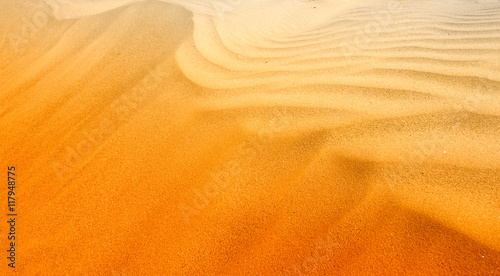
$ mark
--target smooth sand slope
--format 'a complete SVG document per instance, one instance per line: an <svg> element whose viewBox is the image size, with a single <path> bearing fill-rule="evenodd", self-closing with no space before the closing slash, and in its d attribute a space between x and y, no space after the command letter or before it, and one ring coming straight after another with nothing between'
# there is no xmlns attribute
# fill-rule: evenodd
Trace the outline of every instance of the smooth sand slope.
<svg viewBox="0 0 500 276"><path fill-rule="evenodd" d="M43 275L500 275L500 1L445 0L437 1L195 1L73 0L20 1L6 0L0 2L0 161L2 168L15 164L18 174L17 269L8 268L6 259L0 266L0 274ZM0 194L7 194L6 185L1 185ZM6 248L9 241L4 237L0 243Z"/></svg>

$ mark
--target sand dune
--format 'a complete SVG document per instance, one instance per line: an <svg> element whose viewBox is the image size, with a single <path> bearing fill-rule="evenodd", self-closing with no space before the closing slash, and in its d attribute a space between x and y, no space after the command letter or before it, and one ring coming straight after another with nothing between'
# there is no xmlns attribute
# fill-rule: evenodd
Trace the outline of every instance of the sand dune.
<svg viewBox="0 0 500 276"><path fill-rule="evenodd" d="M397 1L301 1L249 1L233 0L215 1L65 0L21 1L8 0L0 2L0 100L0 158L3 167L15 165L18 172L18 232L16 269L3 264L0 271L22 275L499 275L500 269L500 2L495 0Z"/></svg>

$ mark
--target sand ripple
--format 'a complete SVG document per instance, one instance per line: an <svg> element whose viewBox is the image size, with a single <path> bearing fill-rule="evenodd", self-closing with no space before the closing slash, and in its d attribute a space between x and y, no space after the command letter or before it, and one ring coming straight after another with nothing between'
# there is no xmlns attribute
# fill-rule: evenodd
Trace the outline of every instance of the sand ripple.
<svg viewBox="0 0 500 276"><path fill-rule="evenodd" d="M397 1L209 0L43 0L49 6L8 1L0 12L12 10L3 23L7 28L0 45L8 44L17 25L23 34L22 15L28 11L48 13L49 7L55 18L43 23L31 40L25 39L25 52L0 50L0 128L6 131L0 142L0 154L18 162L24 171L24 215L26 239L20 273L31 276L48 267L57 267L59 274L83 272L96 275L110 267L126 267L139 274L150 275L154 269L168 275L231 275L242 271L247 275L278 275L306 259L317 236L335 237L334 247L310 274L399 275L404 271L415 274L452 274L460 270L500 273L500 61L500 2L495 0ZM38 265L39 252L53 257L46 264ZM46 184L49 179L58 185Z"/></svg>

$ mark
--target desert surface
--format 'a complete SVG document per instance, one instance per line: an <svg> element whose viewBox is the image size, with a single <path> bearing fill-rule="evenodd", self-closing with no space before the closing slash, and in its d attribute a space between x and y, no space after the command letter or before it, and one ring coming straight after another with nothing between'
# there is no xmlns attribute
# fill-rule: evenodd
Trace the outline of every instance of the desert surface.
<svg viewBox="0 0 500 276"><path fill-rule="evenodd" d="M1 0L0 5L0 166L5 177L0 187L2 198L0 275L486 275L500 275L500 2L495 0L394 1L256 0L180 0L158 1L114 0Z"/></svg>

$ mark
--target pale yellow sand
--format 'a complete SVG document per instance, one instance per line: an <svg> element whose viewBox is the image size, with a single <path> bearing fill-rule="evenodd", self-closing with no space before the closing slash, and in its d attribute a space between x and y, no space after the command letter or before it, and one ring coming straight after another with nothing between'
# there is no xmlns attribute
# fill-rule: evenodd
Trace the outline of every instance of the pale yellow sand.
<svg viewBox="0 0 500 276"><path fill-rule="evenodd" d="M2 254L1 272L21 275L460 275L500 275L500 2L492 1L447 0L443 1L191 1L68 0L26 1L5 0L0 3L0 157L2 168L15 164L18 174L17 269L11 269ZM5 236L1 242L4 253L9 242ZM7 185L1 185L0 194L7 196Z"/></svg>

